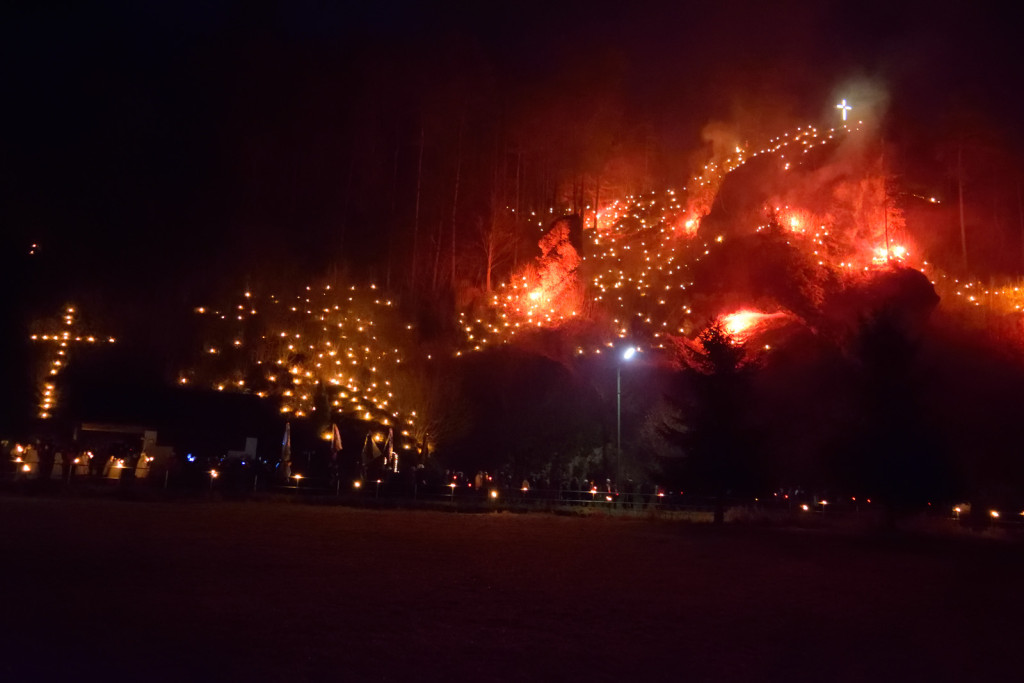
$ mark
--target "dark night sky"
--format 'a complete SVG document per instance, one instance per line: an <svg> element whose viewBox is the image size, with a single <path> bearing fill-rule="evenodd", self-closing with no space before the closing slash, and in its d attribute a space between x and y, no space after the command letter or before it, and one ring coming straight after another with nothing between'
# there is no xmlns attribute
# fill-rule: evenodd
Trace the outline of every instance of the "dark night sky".
<svg viewBox="0 0 1024 683"><path fill-rule="evenodd" d="M342 3L302 1L275 3L26 3L0 16L5 112L1 216L11 286L36 283L41 306L58 304L86 289L125 300L168 298L176 305L190 306L222 282L277 270L315 275L328 263L378 260L382 250L373 206L388 204L387 182L359 185L364 176L387 178L390 152L362 130L385 110L403 145L398 179L401 209L409 215L412 158L419 107L433 87L463 73L485 83L495 111L528 110L535 93L578 80L584 89L615 91L627 122L650 130L664 157L684 157L698 145L703 124L755 111L793 121L822 119L850 79L868 80L888 91L892 130L911 139L946 134L955 115L969 115L1013 145L1019 144L1020 62L1013 21L972 3L812 2L486 3L469 10L407 2ZM341 224L347 232L346 249L334 261L321 255L332 250ZM361 144L361 159L378 159L376 172L347 158ZM31 261L24 254L33 241L43 246Z"/></svg>
<svg viewBox="0 0 1024 683"><path fill-rule="evenodd" d="M934 120L936 108L968 106L990 114L1001 124L1017 121L1019 61L1011 22L970 5L831 2L735 3L511 3L467 11L429 9L405 2L332 5L321 1L262 4L255 10L247 3L170 3L156 9L125 2L7 10L3 39L7 106L4 221L15 235L54 242L96 240L130 258L153 242L152 232L172 230L190 240L226 231L249 189L237 174L243 130L273 136L295 120L293 109L310 104L292 99L308 84L324 78L339 83L339 101L312 103L343 108L344 86L362 72L375 73L366 54L399 54L429 65L441 45L457 37L474 42L498 83L513 91L556 74L561 64L609 49L622 65L630 116L654 123L667 139L693 142L700 125L712 118L728 118L735 108L780 105L811 118L846 78L863 75L888 85L895 108L913 119ZM337 135L326 127L313 134Z"/></svg>

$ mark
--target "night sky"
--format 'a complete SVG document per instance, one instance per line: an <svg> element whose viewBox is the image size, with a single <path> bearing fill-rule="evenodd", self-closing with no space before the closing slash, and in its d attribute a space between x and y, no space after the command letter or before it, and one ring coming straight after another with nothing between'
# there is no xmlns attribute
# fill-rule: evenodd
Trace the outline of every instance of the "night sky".
<svg viewBox="0 0 1024 683"><path fill-rule="evenodd" d="M1013 161L1020 146L1021 64L1014 21L972 3L812 2L750 3L489 3L470 10L405 2L341 3L299 1L278 3L20 3L0 16L5 121L1 215L7 292L16 292L3 315L8 327L23 332L27 321L71 300L93 306L93 315L120 329L153 328L162 317L257 281L273 287L312 280L332 268L356 279L383 280L388 249L402 255L413 218L419 136L424 138L423 230L452 212L446 205L458 139L466 145L465 173L486 178L493 158L523 148L532 135L541 149L548 130L579 132L582 150L603 135L615 150L648 149L651 189L681 184L708 121L725 121L767 135L792 122L831 120L837 99L869 93L892 136L904 144L906 173L926 176L937 146L961 136L1004 147ZM458 219L469 227L482 213L488 191L466 180ZM1005 170L1019 178L1019 162Z"/></svg>
<svg viewBox="0 0 1024 683"><path fill-rule="evenodd" d="M650 126L659 148L685 155L699 145L699 128L711 119L728 120L753 110L763 117L817 118L850 80L868 81L887 93L900 127L941 128L949 110L969 111L993 126L1009 128L1018 118L1020 62L1011 24L971 4L815 2L739 3L515 3L466 11L400 2L367 4L277 3L173 3L145 9L130 3L57 4L5 12L3 41L6 102L4 231L22 248L35 241L65 264L78 262L91 278L123 280L124 273L159 255L161 269L237 260L245 240L271 241L282 259L302 259L344 221L348 149L359 135L360 107L368 97L394 99L393 106L414 108L420 95L458 73L478 70L505 107L528 107L533 90L578 80L621 97L629 123ZM416 110L397 121L414 135Z"/></svg>

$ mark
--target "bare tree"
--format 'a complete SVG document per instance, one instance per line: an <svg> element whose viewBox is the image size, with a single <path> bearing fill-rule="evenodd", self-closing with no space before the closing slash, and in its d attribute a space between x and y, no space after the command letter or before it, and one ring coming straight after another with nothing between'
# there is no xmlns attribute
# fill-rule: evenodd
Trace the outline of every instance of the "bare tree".
<svg viewBox="0 0 1024 683"><path fill-rule="evenodd" d="M474 239L474 249L480 264L481 283L487 293L492 291L495 272L508 263L511 259L513 252L512 230L511 221L504 216L491 214L490 220L478 219Z"/></svg>

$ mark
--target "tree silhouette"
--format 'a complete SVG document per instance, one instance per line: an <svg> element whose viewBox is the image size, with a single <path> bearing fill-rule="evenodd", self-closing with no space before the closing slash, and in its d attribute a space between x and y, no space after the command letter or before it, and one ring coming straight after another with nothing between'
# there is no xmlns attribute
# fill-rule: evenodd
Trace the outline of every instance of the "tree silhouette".
<svg viewBox="0 0 1024 683"><path fill-rule="evenodd" d="M845 478L859 486L885 505L887 523L892 525L901 514L912 508L943 497L947 490L947 468L932 425L928 424L923 402L928 389L920 361L919 343L905 321L892 310L884 308L863 322L854 339L854 361L858 376L855 387L858 406L847 444Z"/></svg>
<svg viewBox="0 0 1024 683"><path fill-rule="evenodd" d="M742 345L727 333L720 322L714 322L699 335L695 344L683 346L684 369L680 371L674 395L669 398L679 412L678 424L665 424L665 435L683 449L684 461L681 474L687 487L713 496L715 503L714 520L717 525L723 522L727 494L751 491L759 480L749 406L751 376L756 366Z"/></svg>

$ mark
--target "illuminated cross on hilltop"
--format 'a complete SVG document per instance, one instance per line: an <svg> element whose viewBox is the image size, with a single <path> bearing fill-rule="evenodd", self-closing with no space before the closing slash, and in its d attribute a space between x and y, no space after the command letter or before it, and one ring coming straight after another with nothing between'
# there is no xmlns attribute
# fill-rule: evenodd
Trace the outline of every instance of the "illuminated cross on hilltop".
<svg viewBox="0 0 1024 683"><path fill-rule="evenodd" d="M848 105L845 98L840 103L836 105L836 108L841 110L842 118L843 122L847 120L847 112L853 109Z"/></svg>

